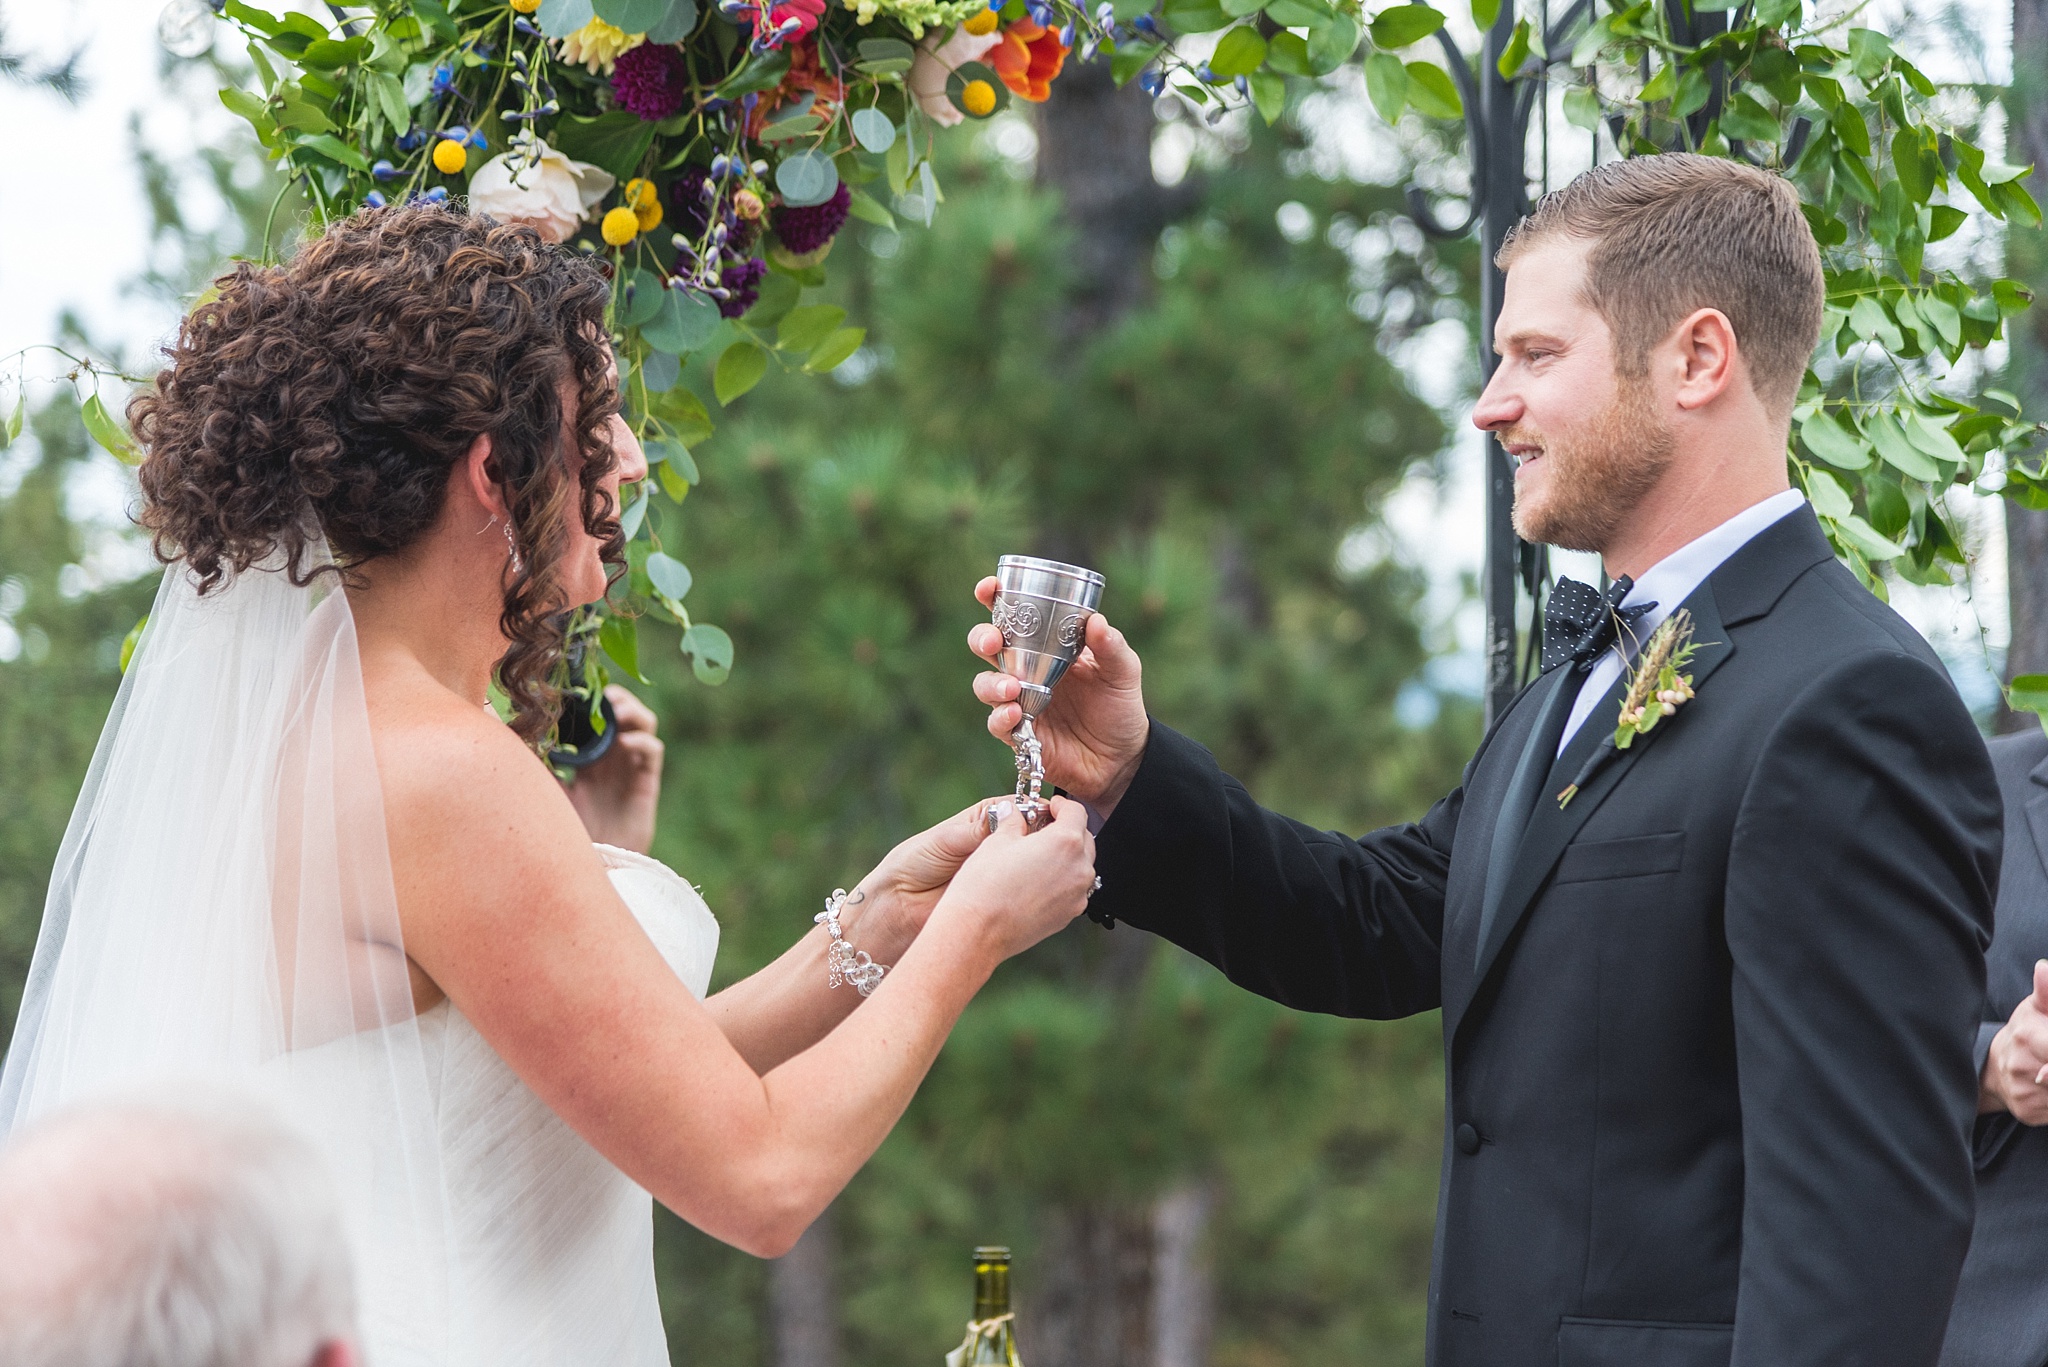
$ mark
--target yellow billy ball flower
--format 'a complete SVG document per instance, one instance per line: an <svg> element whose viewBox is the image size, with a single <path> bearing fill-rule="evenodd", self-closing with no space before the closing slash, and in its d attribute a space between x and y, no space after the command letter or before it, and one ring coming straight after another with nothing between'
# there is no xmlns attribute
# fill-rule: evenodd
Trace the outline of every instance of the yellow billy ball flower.
<svg viewBox="0 0 2048 1367"><path fill-rule="evenodd" d="M996 104L996 96L993 88L987 80L975 79L966 83L962 89L960 99L961 107L969 114L976 117L985 117L994 111Z"/></svg>
<svg viewBox="0 0 2048 1367"><path fill-rule="evenodd" d="M607 212L601 222L601 233L606 243L616 248L629 244L639 233L639 218L633 209L621 205Z"/></svg>
<svg viewBox="0 0 2048 1367"><path fill-rule="evenodd" d="M516 12L523 14L531 14L537 11L540 6L541 0L510 0L510 6Z"/></svg>
<svg viewBox="0 0 2048 1367"><path fill-rule="evenodd" d="M966 20L961 25L962 30L974 36L984 36L995 31L999 24L999 14L993 9L984 9Z"/></svg>
<svg viewBox="0 0 2048 1367"><path fill-rule="evenodd" d="M466 165L467 152L462 142L445 138L437 142L432 154L432 160L435 168L444 174L453 175L462 171Z"/></svg>
<svg viewBox="0 0 2048 1367"><path fill-rule="evenodd" d="M624 190L626 206L635 214L639 232L646 233L659 226L663 219L663 211L657 190L651 181L643 178L637 178L628 182Z"/></svg>

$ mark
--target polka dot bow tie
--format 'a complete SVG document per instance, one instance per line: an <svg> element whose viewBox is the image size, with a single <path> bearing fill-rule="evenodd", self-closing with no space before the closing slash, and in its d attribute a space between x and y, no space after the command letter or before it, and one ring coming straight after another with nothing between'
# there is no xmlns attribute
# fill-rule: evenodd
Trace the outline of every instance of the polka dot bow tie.
<svg viewBox="0 0 2048 1367"><path fill-rule="evenodd" d="M1648 601L1624 607L1620 605L1634 584L1627 575L1615 580L1604 595L1589 585L1562 576L1549 592L1544 610L1541 670L1545 672L1570 661L1582 670L1590 668L1602 653L1616 643L1619 628L1631 627L1657 604Z"/></svg>

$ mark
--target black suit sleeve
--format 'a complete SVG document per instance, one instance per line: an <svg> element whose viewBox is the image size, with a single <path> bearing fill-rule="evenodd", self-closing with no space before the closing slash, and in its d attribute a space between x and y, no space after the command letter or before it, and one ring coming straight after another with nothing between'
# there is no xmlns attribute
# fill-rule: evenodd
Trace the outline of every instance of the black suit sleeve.
<svg viewBox="0 0 2048 1367"><path fill-rule="evenodd" d="M1099 835L1096 864L1104 882L1093 908L1173 941L1215 965L1238 985L1297 1009L1381 1019L1418 1013L1440 1005L1440 953L1446 883L1463 788L1436 804L1421 822L1382 829L1357 839L1315 829L1265 810L1196 743L1154 722L1139 773Z"/></svg>
<svg viewBox="0 0 2048 1367"><path fill-rule="evenodd" d="M1730 849L1725 906L1745 1153L1744 1231L1733 1367L1934 1363L1971 1231L1974 1181L1969 1141L1978 1089L1973 1065L2002 836L2000 795L1983 744L1952 686L1922 659L1890 653L1844 661L1817 677L1768 738L1742 800Z"/></svg>

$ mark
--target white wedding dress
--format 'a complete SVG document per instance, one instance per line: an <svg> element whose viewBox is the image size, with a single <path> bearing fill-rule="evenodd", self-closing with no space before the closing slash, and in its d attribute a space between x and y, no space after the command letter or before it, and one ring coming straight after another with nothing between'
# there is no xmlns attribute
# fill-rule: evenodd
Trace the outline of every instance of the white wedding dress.
<svg viewBox="0 0 2048 1367"><path fill-rule="evenodd" d="M652 1199L556 1115L513 1071L460 1011L446 999L417 1018L439 1137L441 1173L448 1199L446 1310L433 1294L370 1306L363 1328L369 1367L411 1360L446 1327L445 1361L453 1367L558 1367L666 1367L669 1358L656 1291L652 1253ZM695 889L657 860L600 843L611 882L668 965L700 1000L707 990L719 936L717 921ZM304 1052L292 1061L298 1090L347 1098L362 1071L360 1054L378 1043L351 1037ZM372 1265L408 1257L409 1229L371 1227L351 1230Z"/></svg>
<svg viewBox="0 0 2048 1367"><path fill-rule="evenodd" d="M58 856L13 1041L0 1072L0 1140L51 1110L110 1094L224 1087L261 1104L324 1153L353 1253L367 1367L663 1367L669 1362L654 1284L650 1198L547 1108L451 1003L415 1014L352 615L331 578L297 587L272 567L243 572L204 595L181 566L170 567L113 707ZM653 859L600 846L613 886L671 968L701 998L709 981L719 928L697 892Z"/></svg>

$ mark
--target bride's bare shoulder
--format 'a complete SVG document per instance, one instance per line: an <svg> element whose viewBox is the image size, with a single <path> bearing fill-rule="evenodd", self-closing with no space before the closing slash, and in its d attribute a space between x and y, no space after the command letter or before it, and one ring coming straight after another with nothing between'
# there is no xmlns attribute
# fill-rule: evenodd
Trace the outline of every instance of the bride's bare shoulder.
<svg viewBox="0 0 2048 1367"><path fill-rule="evenodd" d="M561 789L539 757L488 709L471 704L439 686L393 681L369 688L370 724L387 814L397 846L406 831L431 832L437 845L451 838L488 844L509 838L530 845L537 836L558 833L566 821L573 828L578 822Z"/></svg>

